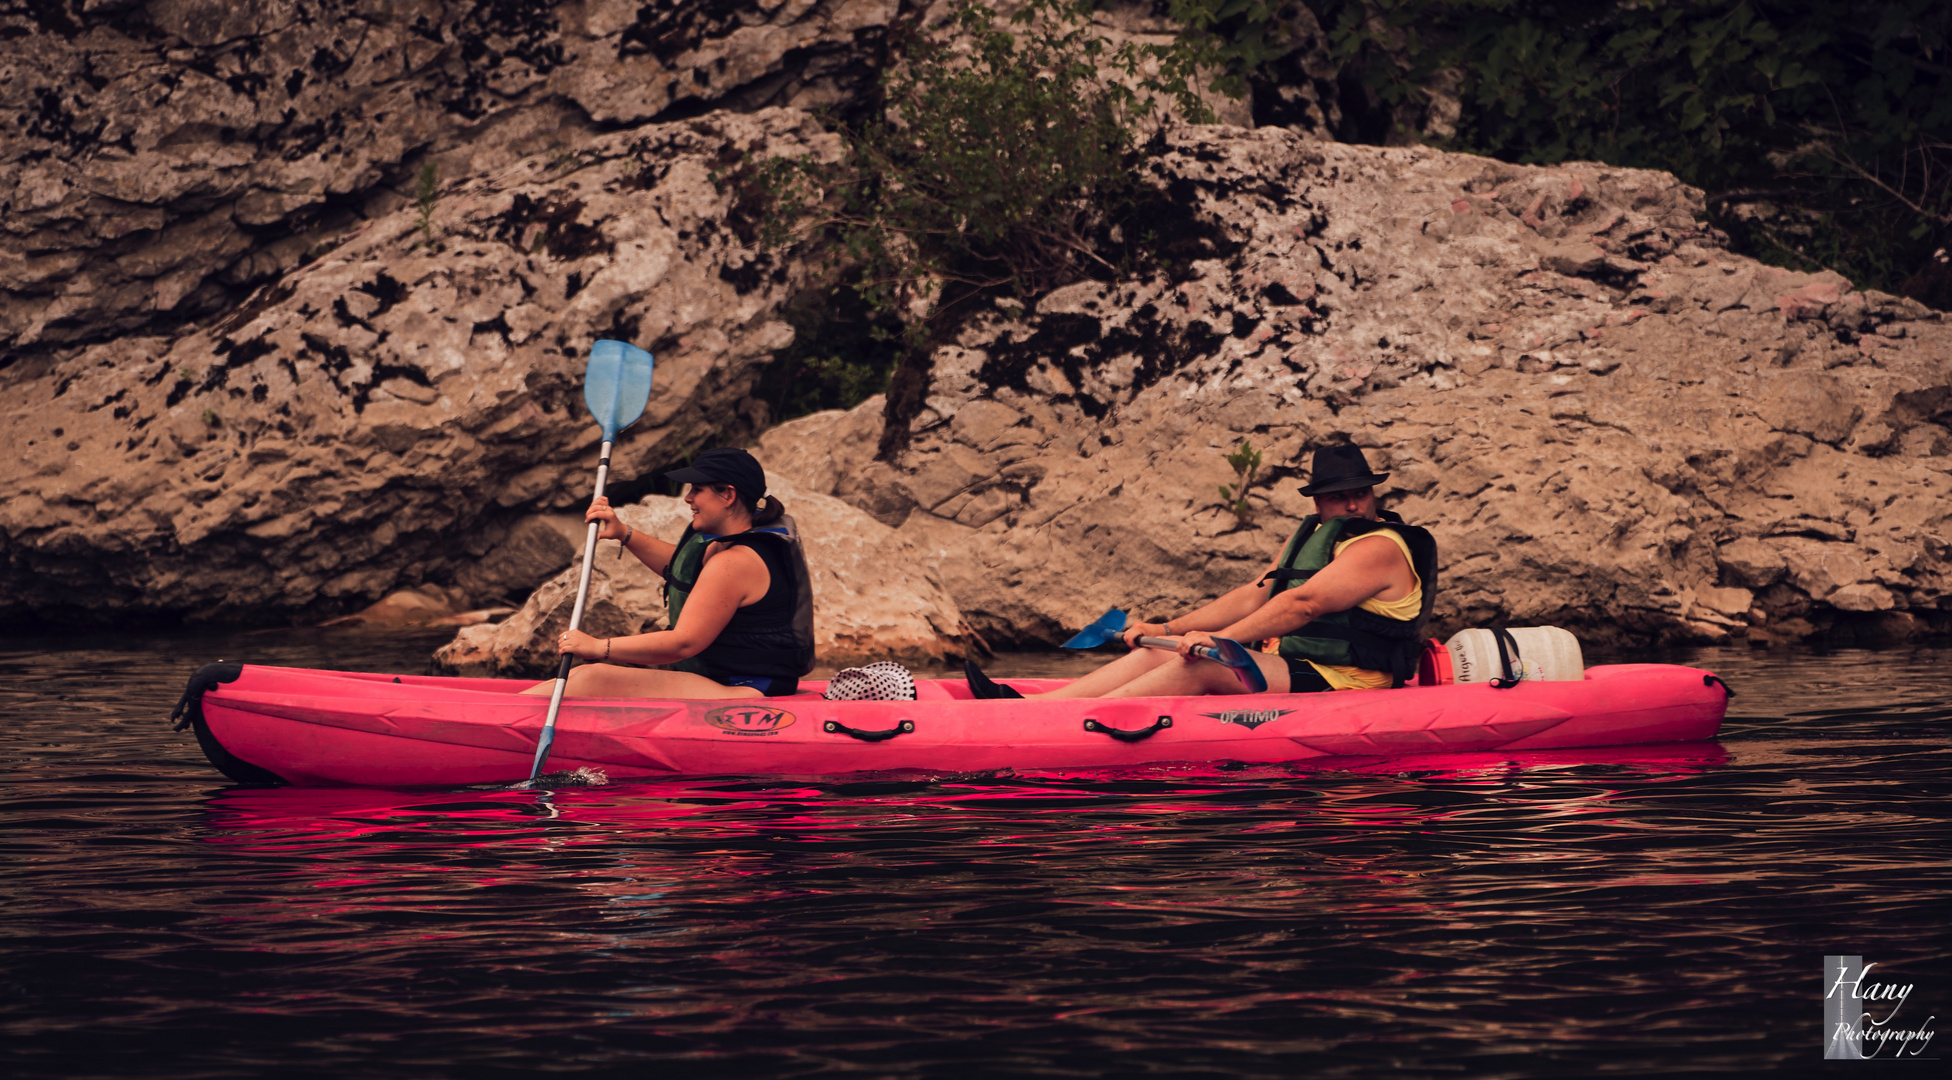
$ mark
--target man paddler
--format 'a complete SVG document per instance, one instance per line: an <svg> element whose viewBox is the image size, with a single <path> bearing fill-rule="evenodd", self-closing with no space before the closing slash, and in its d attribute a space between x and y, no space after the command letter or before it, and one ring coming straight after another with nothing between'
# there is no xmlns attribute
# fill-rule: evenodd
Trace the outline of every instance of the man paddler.
<svg viewBox="0 0 1952 1080"><path fill-rule="evenodd" d="M1315 513L1306 517L1266 573L1188 614L1127 627L1123 639L1135 651L1045 697L1141 697L1244 693L1232 670L1191 652L1217 636L1263 646L1253 656L1265 676L1270 694L1399 687L1413 674L1437 589L1437 550L1428 532L1379 507L1374 487L1389 475L1373 473L1360 447L1333 444L1315 451L1309 483L1299 490L1314 501ZM970 663L965 669L976 697L1020 697L1014 689L992 682ZM1139 636L1177 638L1179 653L1134 647Z"/></svg>

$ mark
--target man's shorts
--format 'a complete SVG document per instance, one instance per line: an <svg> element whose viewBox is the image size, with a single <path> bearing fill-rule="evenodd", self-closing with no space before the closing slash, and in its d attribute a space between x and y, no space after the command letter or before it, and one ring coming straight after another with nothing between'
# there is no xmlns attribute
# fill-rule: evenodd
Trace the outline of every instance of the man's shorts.
<svg viewBox="0 0 1952 1080"><path fill-rule="evenodd" d="M1290 683L1290 693L1307 693L1333 691L1332 687L1315 667L1306 660L1293 657L1284 657L1287 666Z"/></svg>

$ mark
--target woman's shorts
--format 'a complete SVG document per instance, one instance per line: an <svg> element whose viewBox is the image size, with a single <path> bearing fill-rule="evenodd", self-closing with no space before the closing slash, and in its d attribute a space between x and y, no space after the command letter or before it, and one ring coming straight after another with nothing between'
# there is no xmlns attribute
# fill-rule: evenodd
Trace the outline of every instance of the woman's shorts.
<svg viewBox="0 0 1952 1080"><path fill-rule="evenodd" d="M1306 693L1332 691L1333 688L1313 665L1306 660L1293 657L1285 657L1290 683L1290 693Z"/></svg>
<svg viewBox="0 0 1952 1080"><path fill-rule="evenodd" d="M741 675L710 671L702 673L708 678L722 685L755 688L767 697L790 696L798 692L798 678L787 678Z"/></svg>

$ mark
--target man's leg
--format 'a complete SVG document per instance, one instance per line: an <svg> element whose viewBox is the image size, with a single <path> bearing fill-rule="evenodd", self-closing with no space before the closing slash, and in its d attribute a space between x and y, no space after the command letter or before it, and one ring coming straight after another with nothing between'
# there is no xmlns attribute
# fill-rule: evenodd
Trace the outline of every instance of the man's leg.
<svg viewBox="0 0 1952 1080"><path fill-rule="evenodd" d="M1108 697L1159 697L1205 695L1243 695L1247 692L1232 669L1206 658L1184 663L1176 654L1163 653L1172 663L1158 667L1104 695ZM1285 660L1277 656L1253 651L1251 656L1265 675L1268 693L1288 693L1291 687Z"/></svg>
<svg viewBox="0 0 1952 1080"><path fill-rule="evenodd" d="M1055 691L1033 696L1047 698L1090 698L1114 696L1119 688L1169 662L1178 663L1176 653L1140 647Z"/></svg>

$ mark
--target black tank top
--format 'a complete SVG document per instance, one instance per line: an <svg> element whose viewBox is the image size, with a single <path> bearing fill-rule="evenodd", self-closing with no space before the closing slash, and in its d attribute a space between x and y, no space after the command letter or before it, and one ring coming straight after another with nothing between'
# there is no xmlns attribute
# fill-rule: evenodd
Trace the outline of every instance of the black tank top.
<svg viewBox="0 0 1952 1080"><path fill-rule="evenodd" d="M789 540L777 533L748 532L719 538L716 543L750 548L763 560L770 578L768 590L758 601L737 609L716 639L696 656L708 676L753 676L796 679L802 674L800 651L793 624L798 600Z"/></svg>

